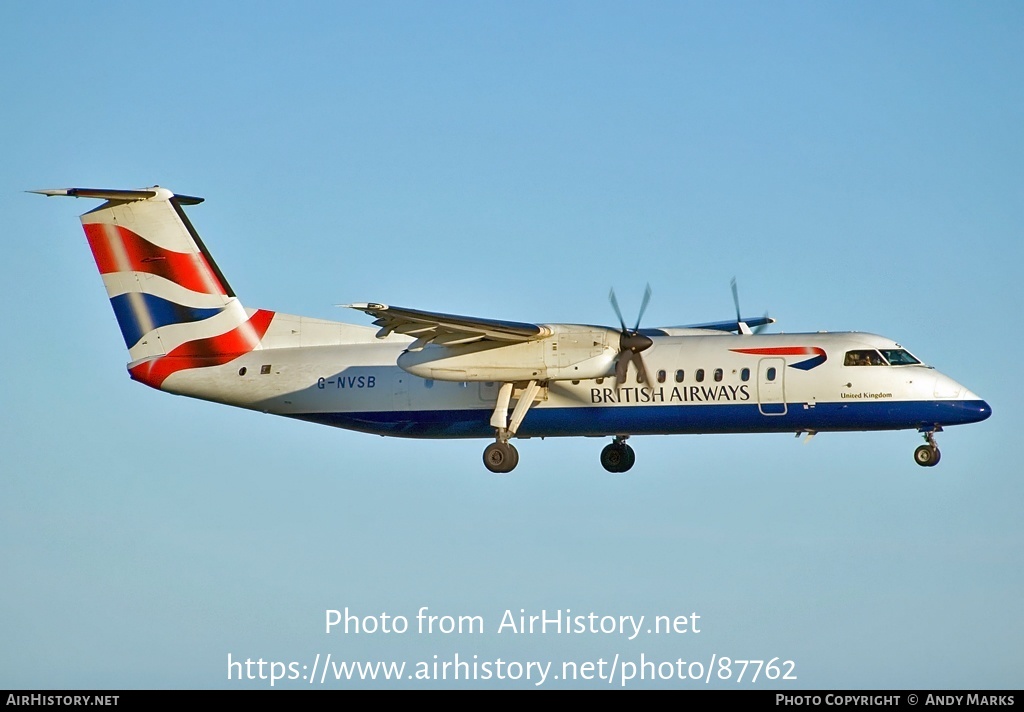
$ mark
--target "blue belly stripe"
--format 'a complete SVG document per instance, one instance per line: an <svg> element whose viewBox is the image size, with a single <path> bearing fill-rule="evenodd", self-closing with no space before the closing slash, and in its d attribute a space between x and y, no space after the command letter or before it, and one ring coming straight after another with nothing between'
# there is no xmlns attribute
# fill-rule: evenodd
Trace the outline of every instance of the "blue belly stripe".
<svg viewBox="0 0 1024 712"><path fill-rule="evenodd" d="M811 406L801 403L788 403L785 415L764 415L756 404L625 406L554 407L534 408L529 411L518 432L519 437L589 436L668 434L754 433L813 431L849 431L923 429L976 422L989 418L992 410L984 400L970 401L900 401L861 403L821 403ZM415 438L489 438L495 435L490 423L491 409L446 410L305 413L288 415L301 420L375 434Z"/></svg>

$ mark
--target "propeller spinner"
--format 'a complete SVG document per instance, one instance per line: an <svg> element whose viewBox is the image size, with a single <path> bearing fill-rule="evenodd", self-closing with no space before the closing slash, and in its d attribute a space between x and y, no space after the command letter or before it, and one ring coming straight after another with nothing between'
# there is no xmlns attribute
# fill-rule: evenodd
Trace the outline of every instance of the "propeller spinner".
<svg viewBox="0 0 1024 712"><path fill-rule="evenodd" d="M617 359L615 375L617 388L625 381L629 364L632 360L638 373L642 374L643 381L648 384L653 384L642 357L641 352L652 346L653 342L649 337L639 333L640 322L651 298L651 288L647 284L635 326L631 330L627 327L614 293L614 289L610 290L609 299L619 320L621 328L619 343L620 350Z"/></svg>

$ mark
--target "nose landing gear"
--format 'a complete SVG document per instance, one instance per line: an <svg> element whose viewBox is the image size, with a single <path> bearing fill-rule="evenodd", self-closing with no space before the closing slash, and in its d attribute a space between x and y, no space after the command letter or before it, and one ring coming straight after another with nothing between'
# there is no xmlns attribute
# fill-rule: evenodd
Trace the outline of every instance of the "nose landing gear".
<svg viewBox="0 0 1024 712"><path fill-rule="evenodd" d="M941 454L934 440L934 431L927 431L923 435L928 444L920 446L915 450L914 455L915 462L919 465L925 467L931 467L936 465L940 461Z"/></svg>

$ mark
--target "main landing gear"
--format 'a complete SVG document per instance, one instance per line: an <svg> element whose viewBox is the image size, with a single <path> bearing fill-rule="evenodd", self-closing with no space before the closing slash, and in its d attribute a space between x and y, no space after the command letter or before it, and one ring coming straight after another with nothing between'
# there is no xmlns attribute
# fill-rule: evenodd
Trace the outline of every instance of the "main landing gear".
<svg viewBox="0 0 1024 712"><path fill-rule="evenodd" d="M631 469L635 462L635 453L631 447L625 442L627 436L617 436L613 441L602 450L600 458L602 466L609 472L618 473L623 473Z"/></svg>
<svg viewBox="0 0 1024 712"><path fill-rule="evenodd" d="M519 463L519 452L509 441L516 433L530 407L539 399L543 398L541 391L542 385L537 381L530 381L524 384L503 383L499 389L497 399L490 423L495 430L495 440L486 447L483 454L484 465L490 472L502 474L511 472ZM618 435L602 450L600 458L602 466L609 472L623 473L631 469L635 462L635 454L632 448L626 444L627 435ZM510 418L508 410L514 396L516 403Z"/></svg>
<svg viewBox="0 0 1024 712"><path fill-rule="evenodd" d="M934 431L927 431L923 435L928 444L920 446L915 450L914 455L915 462L919 465L925 467L931 467L936 465L940 461L941 454L934 440Z"/></svg>
<svg viewBox="0 0 1024 712"><path fill-rule="evenodd" d="M508 408L513 396L514 383L503 383L499 389L497 401L490 422L495 429L496 441L487 446L483 454L483 461L489 471L501 474L511 472L519 462L519 455L517 450L508 440L515 435L527 412L534 402L540 392L541 386L538 381L530 381L517 392L517 402L510 419L508 412Z"/></svg>

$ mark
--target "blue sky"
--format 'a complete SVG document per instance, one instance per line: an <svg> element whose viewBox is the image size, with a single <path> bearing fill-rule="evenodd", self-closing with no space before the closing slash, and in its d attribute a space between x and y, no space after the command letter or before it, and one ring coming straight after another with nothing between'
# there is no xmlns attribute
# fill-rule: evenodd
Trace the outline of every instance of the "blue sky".
<svg viewBox="0 0 1024 712"><path fill-rule="evenodd" d="M792 659L798 681L766 685L792 688L1020 688L1023 584L1022 481L1013 455L1022 393L1017 367L1024 194L1024 9L1016 2L538 3L250 3L241 7L186 2L174 5L18 3L0 9L0 207L12 221L0 283L8 307L0 473L0 688L260 688L268 681L228 681L227 656L312 664L313 657L407 662L476 655L481 660L630 660ZM614 286L628 320L649 282L654 295L644 320L650 326L728 319L733 312L728 280L737 276L744 313L771 312L780 331L861 330L887 335L989 400L993 418L940 434L943 462L928 471L913 464L916 433L821 434L808 444L783 435L636 437L637 465L628 476L608 476L597 463L602 440L526 440L514 475L497 478L482 469L480 441L404 441L336 430L164 395L128 380L124 347L77 218L94 202L42 199L26 189L76 186L134 188L154 184L208 199L189 215L246 305L367 324L334 304L369 301L521 321L616 323L606 294ZM701 615L702 633L640 638L497 634L503 612L568 610L605 615ZM439 615L480 615L489 629L474 635L325 634L325 609L414 617L422 605ZM490 680L478 686L531 688L526 680Z"/></svg>

